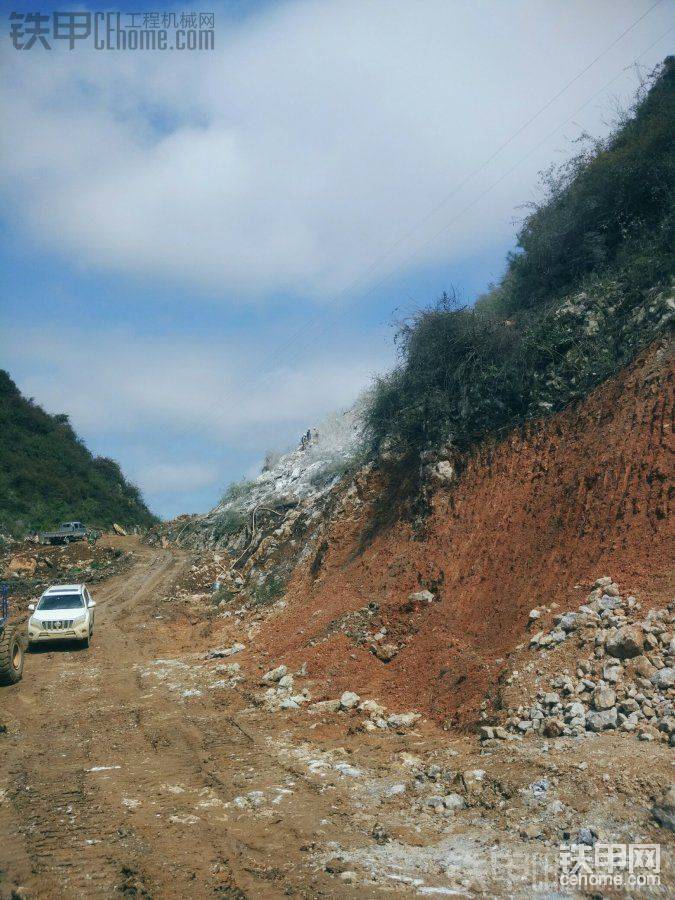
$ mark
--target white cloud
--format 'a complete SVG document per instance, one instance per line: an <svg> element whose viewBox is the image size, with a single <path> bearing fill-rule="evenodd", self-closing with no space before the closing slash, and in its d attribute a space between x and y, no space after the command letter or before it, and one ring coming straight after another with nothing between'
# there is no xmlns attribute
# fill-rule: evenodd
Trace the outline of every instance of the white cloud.
<svg viewBox="0 0 675 900"><path fill-rule="evenodd" d="M179 491L185 494L208 487L218 486L220 473L218 468L214 465L202 463L159 463L154 465L145 466L137 470L135 478L143 486L143 490L149 493Z"/></svg>
<svg viewBox="0 0 675 900"><path fill-rule="evenodd" d="M217 50L211 53L155 54L86 50L6 52L3 78L5 191L17 220L36 240L83 266L130 273L213 289L241 301L287 290L324 299L358 274L419 219L649 6L646 0L498 1L470 0L307 0L280 4L238 24L226 22L226 6L217 7ZM423 241L664 30L668 3L652 13L414 237ZM514 206L529 195L535 173L562 139L537 153L490 197L489 204L472 210L443 238L422 249L420 261L457 260L507 233ZM578 126L600 127L601 107L591 103ZM387 258L388 267L404 262L415 242L406 241ZM648 63L664 51L656 47Z"/></svg>
<svg viewBox="0 0 675 900"><path fill-rule="evenodd" d="M260 378L258 363L262 354L255 335L243 336L228 348L211 342L178 338L150 340L123 332L105 334L61 327L56 334L43 327L7 329L7 362L12 372L27 373L19 382L24 394L33 395L51 412L68 412L76 429L86 435L131 435L143 429L159 429L173 440L178 435L241 441L247 432L266 430L266 434L286 437L287 427L306 428L331 411L351 404L375 372L386 368L391 359L383 346L376 357L371 342L352 338L349 346L334 345L307 352L271 369Z"/></svg>
<svg viewBox="0 0 675 900"><path fill-rule="evenodd" d="M352 404L376 371L384 371L392 362L384 345L376 352L368 339L351 339L347 345L337 340L295 358L289 352L287 361L259 377L259 364L265 353L256 334L248 334L226 346L212 341L181 338L150 339L120 331L107 332L70 328L56 322L35 327L10 326L4 333L6 353L3 360L25 396L33 396L50 413L68 413L75 429L93 451L118 458L125 472L140 488L154 511L166 516L209 508L227 482L259 472L257 462L266 450L293 446L305 430L321 421L329 412Z"/></svg>

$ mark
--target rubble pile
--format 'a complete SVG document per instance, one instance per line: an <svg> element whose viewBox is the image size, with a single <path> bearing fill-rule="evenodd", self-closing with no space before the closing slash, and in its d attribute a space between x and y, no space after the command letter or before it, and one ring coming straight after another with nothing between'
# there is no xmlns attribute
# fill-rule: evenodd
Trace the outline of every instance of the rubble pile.
<svg viewBox="0 0 675 900"><path fill-rule="evenodd" d="M300 709L306 704L310 704L307 708L310 715L318 715L340 713L359 713L366 717L357 725L357 730L373 732L380 730L410 728L422 717L418 712L388 713L387 709L376 701L371 699L363 699L353 691L345 691L339 698L312 702L312 695L307 688L297 690L297 679L307 676L307 669L305 664L295 673L290 673L286 665L279 665L265 673L261 679L261 685L266 688L262 698L264 706L271 711Z"/></svg>
<svg viewBox="0 0 675 900"><path fill-rule="evenodd" d="M0 553L0 579L8 581L14 597L35 596L51 583L79 583L85 581L90 584L99 582L125 569L134 560L133 552L108 544L105 540L92 544L80 542L59 546L38 545L32 539L15 543Z"/></svg>
<svg viewBox="0 0 675 900"><path fill-rule="evenodd" d="M329 712L346 712L355 711L366 715L359 726L359 730L372 732L379 730L408 728L413 726L422 716L418 712L395 713L387 713L387 709L376 701L371 699L362 700L359 695L351 691L345 691L339 699L321 701L310 706L310 712L315 714Z"/></svg>
<svg viewBox="0 0 675 900"><path fill-rule="evenodd" d="M551 679L549 690L539 689L530 706L509 707L505 726L481 726L482 739L507 739L533 732L550 737L583 735L587 732L601 732L609 730L636 734L642 741L660 741L675 746L675 602L662 610L652 609L642 616L641 605L632 597L622 598L617 584L608 576L596 581L584 604L577 611L555 615L553 629L534 633L528 645L544 655L565 642L574 642L579 654L573 671L566 669ZM510 685L521 676L516 670L506 681ZM538 620L537 609L530 614L531 621Z"/></svg>

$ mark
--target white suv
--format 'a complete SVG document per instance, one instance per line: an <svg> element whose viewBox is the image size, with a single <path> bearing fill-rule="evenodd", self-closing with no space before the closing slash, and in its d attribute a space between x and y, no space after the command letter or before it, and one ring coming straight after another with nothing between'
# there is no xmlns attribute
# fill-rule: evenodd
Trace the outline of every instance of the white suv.
<svg viewBox="0 0 675 900"><path fill-rule="evenodd" d="M37 604L30 604L29 609L32 613L28 623L28 635L29 645L51 640L79 640L87 648L94 631L94 603L84 583L74 585L54 585L43 593Z"/></svg>

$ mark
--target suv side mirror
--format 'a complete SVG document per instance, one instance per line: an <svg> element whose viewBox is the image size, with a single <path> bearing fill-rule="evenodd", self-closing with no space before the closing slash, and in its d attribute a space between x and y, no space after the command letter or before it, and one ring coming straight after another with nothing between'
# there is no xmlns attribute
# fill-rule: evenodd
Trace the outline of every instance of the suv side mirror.
<svg viewBox="0 0 675 900"><path fill-rule="evenodd" d="M89 600L88 605L87 603L88 608L92 608L96 606L96 602L93 600Z"/></svg>
<svg viewBox="0 0 675 900"><path fill-rule="evenodd" d="M34 603L30 603L28 606L28 610L31 611L35 611L36 607L36 604Z"/></svg>

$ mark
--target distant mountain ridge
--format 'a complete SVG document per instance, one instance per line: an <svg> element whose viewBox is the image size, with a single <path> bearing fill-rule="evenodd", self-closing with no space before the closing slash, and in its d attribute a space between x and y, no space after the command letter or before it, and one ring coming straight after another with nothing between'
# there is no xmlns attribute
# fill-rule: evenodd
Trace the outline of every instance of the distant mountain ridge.
<svg viewBox="0 0 675 900"><path fill-rule="evenodd" d="M105 457L94 457L73 430L66 415L50 415L32 400L24 398L8 373L0 369L0 532L19 535L27 531L46 528L62 520L77 519L97 527L110 527L114 521L127 526L150 527L158 520L147 507L137 487L127 481L117 463Z"/></svg>

